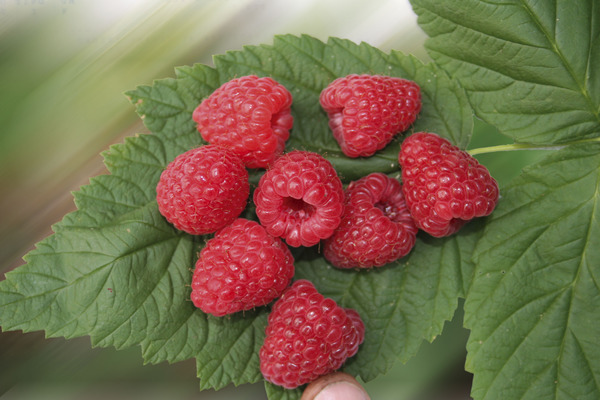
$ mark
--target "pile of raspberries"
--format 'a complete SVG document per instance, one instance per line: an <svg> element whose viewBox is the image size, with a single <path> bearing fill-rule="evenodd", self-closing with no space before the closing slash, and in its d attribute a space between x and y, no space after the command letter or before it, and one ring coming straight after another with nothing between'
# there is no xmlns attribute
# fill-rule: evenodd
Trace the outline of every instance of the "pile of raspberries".
<svg viewBox="0 0 600 400"><path fill-rule="evenodd" d="M340 368L347 358L354 356L364 339L365 327L356 310L341 308L335 301L320 294L309 280L294 280L294 259L289 247L318 246L327 261L337 268L371 268L383 266L407 255L415 244L417 232L421 230L435 237L443 237L456 233L468 220L490 214L498 201L498 186L485 167L467 153L436 134L427 132L412 133L402 141L398 157L402 182L382 173L374 172L344 186L332 164L317 152L296 150L285 153L285 146L294 122L291 112L292 96L286 88L271 78L251 75L233 79L216 90L195 109L192 117L207 144L180 154L164 170L156 187L159 212L176 228L193 235L212 235L200 253L193 272L191 300L201 311L219 317L273 303L268 319L265 341L259 353L261 371L266 380L290 390ZM378 75L349 75L332 81L320 94L320 104L327 115L332 133L346 157L370 157L388 145L395 136L407 130L416 119L421 109L420 87L410 80ZM257 221L239 217L248 205L250 190L248 169L266 169L252 195Z"/></svg>

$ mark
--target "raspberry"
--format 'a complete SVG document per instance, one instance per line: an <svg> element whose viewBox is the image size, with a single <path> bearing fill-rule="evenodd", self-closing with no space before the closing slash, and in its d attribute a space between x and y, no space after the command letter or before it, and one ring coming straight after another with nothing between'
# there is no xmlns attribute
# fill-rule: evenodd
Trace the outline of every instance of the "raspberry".
<svg viewBox="0 0 600 400"><path fill-rule="evenodd" d="M248 173L239 157L224 147L213 145L206 145L188 151L176 157L162 173L156 189L159 212L178 229L194 235L206 234L214 232L230 223L239 216L246 206L249 195Z"/></svg>
<svg viewBox="0 0 600 400"><path fill-rule="evenodd" d="M290 112L292 97L290 93L285 87L268 77L261 78L253 75L234 79L224 84L216 90L195 109L192 116L203 139L212 144L219 144L229 147L240 156L247 168L265 168L282 154L291 129L293 124L293 118Z"/></svg>
<svg viewBox="0 0 600 400"><path fill-rule="evenodd" d="M344 154L353 158L363 156L367 157L382 149L399 133L406 130L415 120L421 108L420 87L414 82L400 78L375 75L357 75L353 74L334 80L320 93L320 104L329 115L329 125Z"/></svg>
<svg viewBox="0 0 600 400"><path fill-rule="evenodd" d="M364 324L355 310L345 309L337 305L335 301L318 293L312 283L306 280L298 280L289 287L275 303L268 319L265 341L259 353L261 371L266 380L288 389L292 389L312 381L321 376L339 369L347 358L354 356L364 339Z"/></svg>
<svg viewBox="0 0 600 400"><path fill-rule="evenodd" d="M405 203L401 185L397 180L380 173L373 173L351 183L345 191L345 205L341 223L332 236L324 242L324 257L334 265L343 268L365 268L382 266L408 254L415 244L417 229Z"/></svg>
<svg viewBox="0 0 600 400"><path fill-rule="evenodd" d="M399 162L402 169L403 190L408 207L418 227L433 236L438 237L448 236L456 232L468 221L474 218L489 215L494 209L499 197L498 183L491 177L488 170L469 154L453 145L447 140L433 133L420 132L412 135L403 141L399 155Z"/></svg>
<svg viewBox="0 0 600 400"><path fill-rule="evenodd" d="M221 316L265 305L281 295L290 282L294 274L294 259L288 247L278 238L269 235L261 225L254 221L238 218L230 225L218 231L213 238L207 241L206 246L202 249L193 274L191 299L196 307L215 316Z"/></svg>
<svg viewBox="0 0 600 400"><path fill-rule="evenodd" d="M309 247L330 236L340 223L343 206L343 187L340 179L331 163L317 153L295 150L280 157L261 178L253 196L257 215L261 223L267 230L272 235L284 238L288 245L295 247L304 246Z"/></svg>

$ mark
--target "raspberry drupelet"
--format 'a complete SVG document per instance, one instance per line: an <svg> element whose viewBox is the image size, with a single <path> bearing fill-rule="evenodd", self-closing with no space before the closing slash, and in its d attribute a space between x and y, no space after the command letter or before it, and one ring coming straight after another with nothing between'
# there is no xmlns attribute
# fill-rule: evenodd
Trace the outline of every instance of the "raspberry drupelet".
<svg viewBox="0 0 600 400"><path fill-rule="evenodd" d="M280 157L262 176L254 193L253 198L256 208L256 213L261 223L271 235L284 238L289 246L295 247L304 246L309 247L330 236L340 223L343 210L344 193L342 183L331 163L319 154L306 151L295 150Z"/></svg>
<svg viewBox="0 0 600 400"><path fill-rule="evenodd" d="M292 389L312 381L319 377L339 369L346 360L355 355L364 339L365 327L359 315L355 310L342 308L335 301L320 294L309 280L296 280L275 303L269 316L265 341L259 352L260 368L264 378L270 382L288 389Z"/></svg>
<svg viewBox="0 0 600 400"><path fill-rule="evenodd" d="M156 189L159 212L178 229L194 235L209 234L214 232L230 223L239 216L246 206L249 195L248 173L239 157L226 148L215 145L205 145L188 151L177 156L166 168L162 173Z"/></svg>
<svg viewBox="0 0 600 400"><path fill-rule="evenodd" d="M420 88L415 82L401 78L378 75L361 75L353 74L333 80L320 94L320 104L328 114L330 127L344 154L351 158L372 156L375 152L384 148L398 134L408 129L415 120L421 109L421 97Z"/></svg>
<svg viewBox="0 0 600 400"><path fill-rule="evenodd" d="M474 218L489 215L496 206L499 196L498 184L491 176L488 170L469 154L435 133L419 132L410 136L403 141L399 155L399 161L402 171L403 190L407 205L418 228L435 237L447 236L456 232L468 221Z"/></svg>
<svg viewBox="0 0 600 400"><path fill-rule="evenodd" d="M398 259L408 254L414 246L418 230L409 212L404 199L400 182L382 173L372 173L356 181L351 182L345 192L345 207L341 223L332 236L324 242L324 257L335 266L342 268L365 268L382 266Z"/></svg>
<svg viewBox="0 0 600 400"><path fill-rule="evenodd" d="M196 307L215 316L222 316L240 311L249 310L269 303L278 297L290 283L294 274L294 259L288 247L279 239L268 234L261 225L254 221L238 218L231 224L220 230L209 240L201 251L193 273L191 299Z"/></svg>
<svg viewBox="0 0 600 400"><path fill-rule="evenodd" d="M285 87L269 77L260 78L254 75L250 75L230 80L217 89L196 108L192 116L203 139L212 144L219 144L230 148L241 157L247 168L265 168L283 153L286 142L293 124L293 117L291 113L292 95Z"/></svg>

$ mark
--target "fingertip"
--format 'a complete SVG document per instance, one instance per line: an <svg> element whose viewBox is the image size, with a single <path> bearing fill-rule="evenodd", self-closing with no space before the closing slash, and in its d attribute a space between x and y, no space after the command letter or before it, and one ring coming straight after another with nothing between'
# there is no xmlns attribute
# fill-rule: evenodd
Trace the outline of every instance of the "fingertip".
<svg viewBox="0 0 600 400"><path fill-rule="evenodd" d="M303 393L301 400L370 400L370 397L362 386L355 378L348 374L340 372L336 372L322 377L309 384Z"/></svg>

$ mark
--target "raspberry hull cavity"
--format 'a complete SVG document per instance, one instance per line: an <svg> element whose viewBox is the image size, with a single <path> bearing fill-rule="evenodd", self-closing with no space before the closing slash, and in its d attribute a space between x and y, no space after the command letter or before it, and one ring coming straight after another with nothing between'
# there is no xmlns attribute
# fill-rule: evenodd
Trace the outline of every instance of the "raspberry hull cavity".
<svg viewBox="0 0 600 400"><path fill-rule="evenodd" d="M248 173L239 157L224 147L212 145L206 145L188 151L176 157L162 173L156 189L159 212L178 229L194 235L212 233L227 225L237 218L246 206L249 195Z"/></svg>
<svg viewBox="0 0 600 400"><path fill-rule="evenodd" d="M408 129L415 120L421 109L421 100L420 87L414 82L400 78L377 75L357 75L353 74L334 80L320 93L320 103L324 110L328 113L330 129L345 155L352 158L372 156L375 152L382 149L399 133Z"/></svg>
<svg viewBox="0 0 600 400"><path fill-rule="evenodd" d="M293 125L293 119L291 112L292 97L290 93L285 87L269 77L260 78L254 75L250 75L231 80L217 89L196 108L192 116L203 139L212 144L219 144L230 148L241 157L247 168L265 168L283 153L286 141L289 137L289 132Z"/></svg>
<svg viewBox="0 0 600 400"><path fill-rule="evenodd" d="M191 299L195 306L206 312L218 317L244 310L249 310L269 303L279 296L289 284L294 274L294 259L288 247L278 238L271 236L257 222L239 218L230 225L217 232L213 238L209 240L201 252L193 274Z"/></svg>
<svg viewBox="0 0 600 400"><path fill-rule="evenodd" d="M345 206L342 221L332 236L325 241L324 248L324 257L335 266L342 268L365 268L382 266L398 259L408 254L414 246L418 230L407 208L402 191L401 185L397 180L380 173L373 173L351 183L345 191Z"/></svg>
<svg viewBox="0 0 600 400"><path fill-rule="evenodd" d="M412 135L403 141L399 155L399 161L402 171L403 189L407 205L418 227L433 236L438 237L448 236L456 232L468 221L474 218L490 215L497 203L499 195L497 182L491 177L488 170L469 154L453 145L447 140L433 133L421 132Z"/></svg>
<svg viewBox="0 0 600 400"><path fill-rule="evenodd" d="M312 381L319 377L339 369L348 358L354 356L364 339L365 327L359 315L355 310L342 308L332 299L324 297L317 291L312 283L306 280L298 280L276 301L269 316L265 340L259 354L261 371L266 380L288 389L292 389Z"/></svg>
<svg viewBox="0 0 600 400"><path fill-rule="evenodd" d="M341 181L331 163L317 153L296 150L286 154L279 158L261 178L253 196L257 215L261 223L267 230L272 235L284 238L289 245L293 247L305 246L309 247L330 236L340 223L343 210L344 193Z"/></svg>

